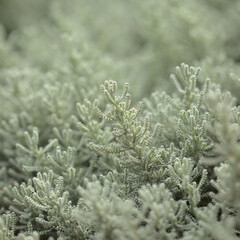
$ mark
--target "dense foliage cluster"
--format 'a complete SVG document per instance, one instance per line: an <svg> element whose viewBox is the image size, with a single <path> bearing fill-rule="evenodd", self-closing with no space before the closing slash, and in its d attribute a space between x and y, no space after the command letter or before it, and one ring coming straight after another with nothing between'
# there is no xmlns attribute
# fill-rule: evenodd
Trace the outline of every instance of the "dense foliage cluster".
<svg viewBox="0 0 240 240"><path fill-rule="evenodd" d="M44 239L55 240L147 240L236 240L240 238L240 26L240 2L236 0L204 0L200 1L184 0L93 0L89 1L77 0L0 0L0 216L0 240L37 240Z"/></svg>

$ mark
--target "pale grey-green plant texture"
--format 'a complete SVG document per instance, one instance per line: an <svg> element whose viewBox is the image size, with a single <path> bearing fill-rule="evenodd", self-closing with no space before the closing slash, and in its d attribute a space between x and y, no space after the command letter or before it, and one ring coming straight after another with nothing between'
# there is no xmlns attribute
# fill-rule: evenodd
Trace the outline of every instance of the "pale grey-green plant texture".
<svg viewBox="0 0 240 240"><path fill-rule="evenodd" d="M240 237L240 0L113 0L0 0L0 240L219 240L236 240Z"/></svg>

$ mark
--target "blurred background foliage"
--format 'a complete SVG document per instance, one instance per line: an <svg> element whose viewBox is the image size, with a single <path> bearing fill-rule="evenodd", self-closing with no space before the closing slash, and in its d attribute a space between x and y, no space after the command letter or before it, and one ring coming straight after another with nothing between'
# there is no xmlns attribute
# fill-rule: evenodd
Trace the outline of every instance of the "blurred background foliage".
<svg viewBox="0 0 240 240"><path fill-rule="evenodd" d="M146 96L158 87L171 92L171 86L168 82L169 74L173 71L174 67L182 62L204 65L211 58L211 70L215 72L215 68L226 68L225 61L231 61L232 68L236 69L240 60L240 44L239 40L240 34L240 2L236 0L225 1L213 0L194 1L186 0L151 0L147 1L141 0L125 0L117 1L97 0L84 1L74 0L67 1L61 0L44 0L40 1L34 0L0 0L0 22L2 23L1 38L3 42L8 47L1 48L1 56L7 55L0 65L10 64L11 60L16 61L14 54L18 55L19 60L18 64L36 67L44 71L48 71L62 59L63 66L66 59L59 49L63 49L62 34L71 35L78 39L76 44L80 46L87 44L90 48L110 57L117 64L122 61L129 70L130 77L142 92L138 91L139 97ZM8 54L9 50L14 53Z"/></svg>

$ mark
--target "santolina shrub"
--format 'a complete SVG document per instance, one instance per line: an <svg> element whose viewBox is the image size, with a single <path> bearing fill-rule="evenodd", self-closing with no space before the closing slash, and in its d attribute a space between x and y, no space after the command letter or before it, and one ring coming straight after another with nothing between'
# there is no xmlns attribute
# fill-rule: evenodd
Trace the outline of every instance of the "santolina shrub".
<svg viewBox="0 0 240 240"><path fill-rule="evenodd" d="M85 1L81 0L20 0L0 0L0 178L0 240L38 240L42 239L75 240L164 240L236 240L240 238L240 44L238 40L240 35L240 2L236 0L206 0L200 1L180 0L119 0L114 1L100 0Z"/></svg>

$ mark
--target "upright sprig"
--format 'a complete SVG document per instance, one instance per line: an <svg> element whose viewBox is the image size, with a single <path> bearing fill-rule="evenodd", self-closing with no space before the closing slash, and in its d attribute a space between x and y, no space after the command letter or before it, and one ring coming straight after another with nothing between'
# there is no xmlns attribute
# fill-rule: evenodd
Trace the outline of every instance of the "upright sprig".
<svg viewBox="0 0 240 240"><path fill-rule="evenodd" d="M10 210L16 213L19 217L20 224L23 229L36 229L40 235L44 235L54 231L60 236L64 237L64 239L83 239L83 230L82 226L78 224L78 220L73 216L77 215L76 210L78 213L77 207L73 205L69 198L69 192L64 190L64 181L63 177L54 178L53 171L48 171L50 172L41 174L40 171L34 179L29 179L28 183L23 183L19 186L13 188L14 206L10 206Z"/></svg>
<svg viewBox="0 0 240 240"><path fill-rule="evenodd" d="M26 144L26 146L23 145L18 143L17 142L16 147L20 150L18 160L17 162L20 166L21 164L20 168L27 172L32 172L42 170L47 166L46 155L48 153L58 144L58 140L56 139L50 139L48 144L44 147L39 146L39 135L38 130L39 129L35 128L33 129L32 138L29 133L29 132L25 131L24 135Z"/></svg>
<svg viewBox="0 0 240 240"><path fill-rule="evenodd" d="M183 152L186 157L192 157L196 163L198 162L201 156L205 154L213 148L213 144L211 139L206 134L206 125L210 120L210 116L208 112L204 113L205 114L200 114L198 108L194 107L189 110L181 110L179 116L178 123L177 136L179 139L179 145Z"/></svg>
<svg viewBox="0 0 240 240"><path fill-rule="evenodd" d="M191 212L194 213L197 206L200 203L201 199L201 195L202 189L206 183L207 179L207 170L205 169L203 170L197 166L194 166L194 162L189 158L184 158L182 159L176 158L173 166L169 165L168 167L170 178L166 180L166 183L172 190L176 196L180 194L181 198L181 199L185 200L189 203ZM197 179L201 174L201 178L197 184Z"/></svg>
<svg viewBox="0 0 240 240"><path fill-rule="evenodd" d="M192 66L190 67L189 65L182 63L181 65L176 67L175 72L175 74L171 74L171 78L177 89L180 94L182 95L183 99L183 106L185 109L189 109L193 104L199 109L201 105L203 100L203 96L205 95L208 90L208 88L210 80L208 78L205 82L205 86L204 84L203 90L200 91L197 85L197 82L198 76L200 72L200 67L196 68Z"/></svg>
<svg viewBox="0 0 240 240"><path fill-rule="evenodd" d="M106 81L105 84L100 87L109 103L112 105L112 110L105 114L97 107L95 109L99 116L104 119L109 121L114 122L113 127L112 133L117 143L114 148L109 152L114 153L124 152L126 150L133 150L140 159L141 157L141 152L139 148L145 146L149 146L151 139L151 135L149 131L149 127L150 121L149 117L146 117L143 124L139 120L139 116L142 112L143 108L143 103L140 101L136 108L130 108L131 102L131 96L128 92L129 87L127 83L125 85L122 93L120 96L116 96L117 88L117 83L114 81Z"/></svg>
<svg viewBox="0 0 240 240"><path fill-rule="evenodd" d="M103 113L97 106L95 109L99 116L104 119L112 122L112 134L114 138L111 144L107 146L91 143L91 147L97 151L107 152L109 154L115 154L119 157L117 163L115 164L120 165L120 171L125 172L127 184L133 184L136 190L140 182L154 182L155 171L158 171L158 175L164 175L165 171L159 171L164 164L161 161L161 150L151 146L152 138L152 134L149 129L150 125L150 117L146 116L142 122L140 115L143 110L143 103L140 101L136 107L131 107L131 96L128 91L129 85L126 83L120 96L117 95L117 83L114 81L106 81L104 85L101 86L101 89L110 104L108 113Z"/></svg>

